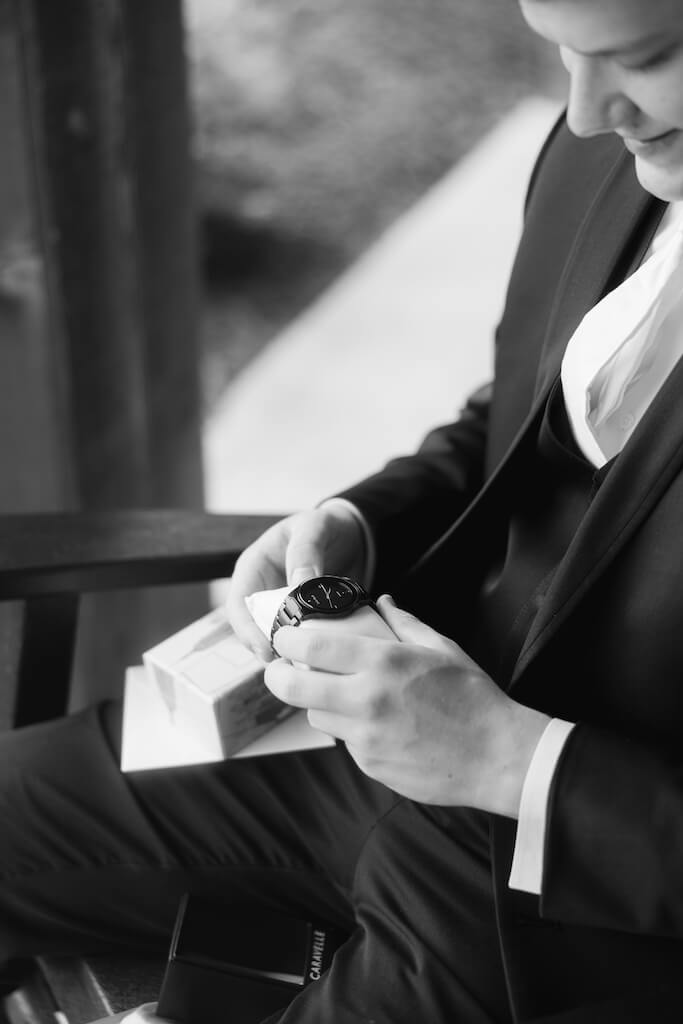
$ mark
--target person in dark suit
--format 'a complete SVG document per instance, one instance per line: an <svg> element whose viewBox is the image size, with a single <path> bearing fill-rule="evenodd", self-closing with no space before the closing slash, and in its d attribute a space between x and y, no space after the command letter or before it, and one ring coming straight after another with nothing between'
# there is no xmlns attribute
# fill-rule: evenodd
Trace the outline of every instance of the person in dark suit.
<svg viewBox="0 0 683 1024"><path fill-rule="evenodd" d="M677 0L521 0L530 25L560 46L571 79L570 104L543 147L529 187L524 229L497 335L495 383L472 396L457 422L431 432L419 450L315 509L283 520L244 553L235 570L229 610L240 637L270 661L268 644L245 608L246 595L330 572L366 579L378 602L397 642L282 627L265 678L276 696L309 710L311 723L341 740L333 750L122 779L115 770L116 711L106 708L2 742L0 755L40 813L39 843L18 827L8 784L0 788L0 808L10 822L12 890L1 895L10 952L135 940L162 943L182 888L217 891L277 908L316 911L347 925L351 934L326 975L278 1018L284 1022L409 1021L674 1021L683 1015L683 699L683 364L683 10ZM80 808L79 829L59 830L49 796L58 786L62 808ZM56 872L71 885L71 902L47 889ZM72 763L69 781L55 767L67 750ZM84 801L78 766L97 797ZM111 885L106 896L96 886L106 868Z"/></svg>
<svg viewBox="0 0 683 1024"><path fill-rule="evenodd" d="M380 600L383 612L405 647L282 629L274 638L280 659L268 668L267 681L277 696L309 709L310 722L342 739L362 771L412 800L436 805L462 805L492 812L492 849L499 921L513 1004L521 1020L537 1011L552 947L566 977L551 976L558 1004L616 998L623 992L663 991L679 971L683 922L682 662L683 570L679 523L683 497L682 454L683 320L681 258L676 203L683 199L683 13L679 3L659 1L527 0L521 7L532 27L559 44L571 79L570 106L541 155L529 193L524 231L498 335L495 388L475 396L458 422L433 433L414 457L397 461L343 495L355 509L333 503L282 524L244 555L233 594L233 618L247 640L260 643L238 604L245 591L327 570L360 572L363 528L375 549L374 590L391 592L417 619ZM514 890L509 879L523 784L548 716L579 724L565 736L547 789L538 884ZM617 298L593 326L585 316L610 291ZM656 345L671 351L653 373ZM605 348L599 364L591 363L596 337ZM621 400L609 407L610 374ZM675 984L677 1009L683 1014L683 988ZM298 671L291 663L307 662L314 672ZM597 415L585 423L591 401Z"/></svg>

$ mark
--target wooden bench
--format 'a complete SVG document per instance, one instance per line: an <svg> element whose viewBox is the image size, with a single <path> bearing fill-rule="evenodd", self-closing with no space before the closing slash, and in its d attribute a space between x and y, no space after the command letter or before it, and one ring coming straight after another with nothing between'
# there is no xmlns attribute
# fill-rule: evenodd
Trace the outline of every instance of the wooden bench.
<svg viewBox="0 0 683 1024"><path fill-rule="evenodd" d="M12 723L15 728L64 714L68 703L81 596L91 592L207 581L230 576L239 552L277 520L276 516L224 515L190 511L148 510L0 516L0 602L21 602L21 614L16 616L16 663ZM138 957L132 949L130 956L42 957L15 967L21 983L4 1001L4 1012L12 1024L83 1024L157 998L164 960Z"/></svg>

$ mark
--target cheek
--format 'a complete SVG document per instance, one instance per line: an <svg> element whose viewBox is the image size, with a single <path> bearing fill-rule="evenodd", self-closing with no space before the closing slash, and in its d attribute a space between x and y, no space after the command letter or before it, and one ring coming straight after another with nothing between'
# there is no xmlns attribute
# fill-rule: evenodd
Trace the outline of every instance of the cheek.
<svg viewBox="0 0 683 1024"><path fill-rule="evenodd" d="M643 108L656 122L668 129L683 129L683 94L664 93L655 97L649 107Z"/></svg>
<svg viewBox="0 0 683 1024"><path fill-rule="evenodd" d="M635 87L633 91L633 99L640 109L651 121L665 128L674 128L683 129L683 65L676 73L664 76L656 82L644 83L639 87Z"/></svg>

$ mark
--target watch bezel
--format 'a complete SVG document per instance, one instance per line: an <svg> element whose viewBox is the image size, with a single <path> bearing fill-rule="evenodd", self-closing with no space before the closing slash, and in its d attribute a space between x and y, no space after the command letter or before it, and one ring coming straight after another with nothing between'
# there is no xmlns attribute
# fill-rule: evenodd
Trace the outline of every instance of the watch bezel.
<svg viewBox="0 0 683 1024"><path fill-rule="evenodd" d="M312 614L325 617L348 614L358 606L357 602L366 596L364 590L352 579L333 574L323 574L301 583L289 596L294 598L301 608ZM302 593L304 589L313 585L323 583L328 580L337 585L342 584L350 590L351 598L350 603L341 608L328 608L311 604Z"/></svg>

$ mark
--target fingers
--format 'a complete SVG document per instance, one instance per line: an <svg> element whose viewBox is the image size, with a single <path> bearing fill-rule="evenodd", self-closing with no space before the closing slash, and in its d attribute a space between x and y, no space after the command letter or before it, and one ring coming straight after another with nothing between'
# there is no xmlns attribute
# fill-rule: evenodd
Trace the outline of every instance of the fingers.
<svg viewBox="0 0 683 1024"><path fill-rule="evenodd" d="M234 614L230 612L229 617L239 641L259 659L264 665L272 661L274 656L268 640L255 623L247 610L245 620L242 624L237 623Z"/></svg>
<svg viewBox="0 0 683 1024"><path fill-rule="evenodd" d="M228 616L238 638L265 662L273 660L269 642L253 619L245 603L245 599L255 592L277 588L285 584L285 554L296 517L288 517L270 528L241 554L236 563L233 574L227 604Z"/></svg>
<svg viewBox="0 0 683 1024"><path fill-rule="evenodd" d="M296 528L292 533L286 551L285 561L286 581L293 587L323 573L323 561L329 525L325 517L315 510L298 517Z"/></svg>
<svg viewBox="0 0 683 1024"><path fill-rule="evenodd" d="M453 641L445 637L408 612L398 608L390 595L382 595L377 602L377 609L395 634L401 642L416 644L438 650L457 648Z"/></svg>
<svg viewBox="0 0 683 1024"><path fill-rule="evenodd" d="M231 595L228 601L227 609L230 622L239 640L266 664L273 659L273 655L270 643L252 617L243 598L239 595Z"/></svg>
<svg viewBox="0 0 683 1024"><path fill-rule="evenodd" d="M297 668L285 660L277 659L267 666L264 681L271 692L282 701L291 706L306 709L313 709L341 714L348 713L354 703L346 678L303 668Z"/></svg>
<svg viewBox="0 0 683 1024"><path fill-rule="evenodd" d="M231 621L239 640L257 656L262 662L266 664L273 660L273 654L269 639L265 637L260 628L255 624L248 610L244 604L244 615L241 622L236 625L234 617L231 613Z"/></svg>
<svg viewBox="0 0 683 1024"><path fill-rule="evenodd" d="M310 668L337 674L356 674L376 664L389 647L397 646L394 641L373 637L364 637L346 633L331 632L311 622L303 626L295 627L283 627L276 632L274 639L274 645L279 656L293 662L302 663Z"/></svg>
<svg viewBox="0 0 683 1024"><path fill-rule="evenodd" d="M288 583L294 587L309 579L327 572L361 576L364 571L366 556L365 536L356 516L347 509L344 502L334 499L309 512L301 513L296 517L286 555L286 574Z"/></svg>
<svg viewBox="0 0 683 1024"><path fill-rule="evenodd" d="M245 598L256 591L274 589L288 584L292 587L326 571L347 573L363 551L363 543L360 529L352 517L320 508L290 516L269 529L241 555L236 564L227 605L228 615L238 638L265 662L272 659L269 643L253 620L245 604Z"/></svg>

